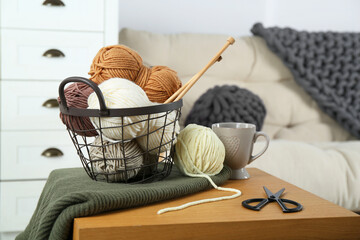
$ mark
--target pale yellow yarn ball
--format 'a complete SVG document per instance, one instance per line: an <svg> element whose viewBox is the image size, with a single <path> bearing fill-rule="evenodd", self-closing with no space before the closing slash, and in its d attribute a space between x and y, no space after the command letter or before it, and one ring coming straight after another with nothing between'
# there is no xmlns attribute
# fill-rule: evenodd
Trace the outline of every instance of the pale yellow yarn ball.
<svg viewBox="0 0 360 240"><path fill-rule="evenodd" d="M152 114L151 117L155 119L150 121L149 133L148 137L144 136L137 139L137 141L141 148L144 150L148 149L150 152L150 154L155 154L163 152L170 150L172 141L174 145L176 142L176 135L180 132L180 128L179 124L177 120L177 111L173 111L168 114L164 113ZM144 134L148 133L146 128L144 133Z"/></svg>
<svg viewBox="0 0 360 240"><path fill-rule="evenodd" d="M130 179L136 176L140 169L143 163L143 155L141 150L135 141L124 143L124 147L125 157L123 153L122 143L114 143L107 141L101 141L101 137L97 136L95 140L91 145L89 153L90 153L90 158L92 162L92 166L95 173L99 173L98 177L107 180L111 182L122 182ZM126 174L125 171L125 160L126 162ZM108 175L108 179L106 179L105 175Z"/></svg>
<svg viewBox="0 0 360 240"><path fill-rule="evenodd" d="M112 78L101 83L98 86L102 92L107 108L129 108L149 106L154 105L148 98L146 94L141 87L140 87L133 82L126 79L116 78ZM146 128L146 121L141 121L147 119L147 115L139 115L135 116L129 116L123 117L123 123L122 121L122 117L102 117L100 121L98 117L90 117L91 122L98 127L101 126L103 134L110 140L127 140L132 139L140 135L142 131ZM89 97L88 100L89 109L99 109L100 107L98 98L94 91ZM124 127L123 139L122 136L122 130L121 125L128 125Z"/></svg>
<svg viewBox="0 0 360 240"><path fill-rule="evenodd" d="M174 161L177 166L185 175L192 174L199 174L203 173L210 176L218 174L222 170L225 157L225 148L223 144L216 134L209 128L194 124L188 124L180 133L177 138L177 142L175 146L175 156Z"/></svg>

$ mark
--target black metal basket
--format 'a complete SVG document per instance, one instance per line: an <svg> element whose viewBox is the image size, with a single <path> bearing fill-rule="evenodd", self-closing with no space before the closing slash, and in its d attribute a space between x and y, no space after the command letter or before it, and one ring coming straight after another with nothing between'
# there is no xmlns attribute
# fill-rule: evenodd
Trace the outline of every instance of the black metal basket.
<svg viewBox="0 0 360 240"><path fill-rule="evenodd" d="M166 177L170 174L173 164L174 146L176 139L176 126L181 114L182 100L167 104L162 104L151 106L135 108L111 109L106 107L103 94L95 83L85 78L79 77L71 77L62 81L59 87L60 107L61 114L80 118L83 125L83 117L88 117L92 119L96 119L97 124L93 124L94 129L77 129L75 126L67 124L67 129L86 172L93 180L97 180L109 182L122 182L127 183L150 182L156 180L160 180ZM65 85L72 82L80 82L89 85L95 92L99 101L100 109L84 109L68 107L64 92ZM142 124L147 127L143 130L143 134L130 139L124 139L124 131L135 124ZM128 145L136 141L141 138L145 140L147 146L134 154L128 154L125 150ZM105 128L101 126L102 118L108 118L114 117L121 118L121 124ZM120 140L110 140L104 135L104 131L111 129L121 130L122 136ZM158 146L149 148L149 137L152 134L160 134L161 138ZM138 115L145 116L141 121L124 124L124 118ZM156 121L160 119L165 123L155 129L150 129L151 121ZM171 129L171 138L165 141L164 137L165 127L168 133ZM87 132L95 132L99 133L97 137L89 137ZM121 150L115 155L111 150L116 147ZM132 163L138 163L140 158L142 164L129 164ZM173 116L171 120L169 116Z"/></svg>

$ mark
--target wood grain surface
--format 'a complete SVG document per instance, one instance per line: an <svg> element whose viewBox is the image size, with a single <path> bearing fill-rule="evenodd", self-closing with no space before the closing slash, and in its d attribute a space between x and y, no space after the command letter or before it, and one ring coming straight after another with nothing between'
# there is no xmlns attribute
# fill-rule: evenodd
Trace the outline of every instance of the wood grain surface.
<svg viewBox="0 0 360 240"><path fill-rule="evenodd" d="M137 208L116 211L94 216L74 219L74 227L73 236L74 240L111 239L139 239L143 240L150 239L208 239L298 239L360 239L360 216L350 211L312 194L255 168L247 168L251 176L249 180L230 180L222 186L235 188L241 190L243 194L239 198L194 206L183 210L157 215L157 211L163 208L180 205L184 203L201 199L223 196L228 193L212 189L185 197ZM241 202L246 199L267 197L262 186L268 187L273 194L285 186L285 191L282 197L296 201L303 205L303 210L296 213L283 213L277 202L270 203L260 211L253 211L242 207Z"/></svg>

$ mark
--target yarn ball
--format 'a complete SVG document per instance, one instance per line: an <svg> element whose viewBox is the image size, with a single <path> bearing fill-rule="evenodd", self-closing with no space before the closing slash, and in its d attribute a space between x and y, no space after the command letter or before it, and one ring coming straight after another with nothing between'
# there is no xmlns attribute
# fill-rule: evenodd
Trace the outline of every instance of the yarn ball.
<svg viewBox="0 0 360 240"><path fill-rule="evenodd" d="M148 98L144 91L136 84L126 79L117 78L113 78L99 84L98 86L102 92L107 108L128 108L149 106L154 104L148 100ZM145 128L147 123L146 124L147 115L135 115L137 116L114 117L90 117L90 119L99 129L101 125L101 130L104 136L109 140L127 140L132 139L140 135ZM88 99L89 109L99 109L100 107L96 93L91 93ZM124 131L122 134L122 124Z"/></svg>
<svg viewBox="0 0 360 240"><path fill-rule="evenodd" d="M176 137L180 130L177 113L176 111L172 111L166 115L166 113L151 114L152 121L151 119L150 124L148 138L146 135L137 139L138 143L143 150L149 150L149 154L156 154L164 152L170 149L173 141L174 145L176 142ZM147 128L144 133L145 135L147 132Z"/></svg>
<svg viewBox="0 0 360 240"><path fill-rule="evenodd" d="M64 93L66 101L68 107L77 108L81 108L85 109L89 106L87 102L89 95L94 91L89 85L79 82L75 82L77 83L73 83L66 88L65 87ZM60 111L60 117L62 121L67 127L67 128L72 130L78 134L82 136L94 136L98 135L98 134L90 120L89 117L72 116L63 114ZM58 98L58 102L61 102L60 98Z"/></svg>
<svg viewBox="0 0 360 240"><path fill-rule="evenodd" d="M136 176L140 169L143 163L143 157L141 149L138 146L135 141L131 141L124 144L125 157L123 153L122 143L112 143L108 141L101 141L101 138L98 136L92 144L89 151L93 169L95 173L99 173L98 177L102 177L106 179L105 175L108 175L108 181L113 182L120 182L125 181ZM126 160L126 169L125 166L125 162Z"/></svg>
<svg viewBox="0 0 360 240"><path fill-rule="evenodd" d="M255 124L258 131L261 130L263 125L266 114L266 109L262 100L250 91L246 89L240 88L234 85L225 85L223 86L216 86L208 90L196 101L185 121L185 126L189 124L193 123L209 127L214 123L223 122L242 122Z"/></svg>
<svg viewBox="0 0 360 240"><path fill-rule="evenodd" d="M178 141L175 146L175 156L174 161L181 172L186 175L192 177L201 177L205 178L210 182L212 186L218 190L236 193L234 195L200 200L189 202L179 206L166 208L160 210L156 213L161 214L166 212L180 210L192 206L204 203L212 202L235 198L241 195L241 190L230 188L224 188L217 186L209 176L217 175L222 170L225 157L225 148L223 144L216 134L209 128L194 124L190 124L182 130L178 136Z"/></svg>
<svg viewBox="0 0 360 240"><path fill-rule="evenodd" d="M198 174L202 173L210 176L218 174L222 170L225 157L225 149L224 145L216 134L210 128L194 124L189 124L179 133L175 147L175 156L174 161L177 166L185 175Z"/></svg>
<svg viewBox="0 0 360 240"><path fill-rule="evenodd" d="M123 45L114 45L101 48L93 60L89 73L91 80L98 84L115 77L128 79L134 82L142 88L146 93L151 102L163 103L174 93L180 88L182 84L175 71L165 66L157 66L150 68L144 65L142 59L138 53L131 49Z"/></svg>

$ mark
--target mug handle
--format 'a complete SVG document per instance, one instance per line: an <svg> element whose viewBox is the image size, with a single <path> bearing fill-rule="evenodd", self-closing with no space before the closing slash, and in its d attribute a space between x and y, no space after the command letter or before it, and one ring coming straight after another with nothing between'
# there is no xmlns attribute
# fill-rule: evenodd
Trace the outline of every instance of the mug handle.
<svg viewBox="0 0 360 240"><path fill-rule="evenodd" d="M266 133L262 132L256 132L254 136L254 138L253 142L254 144L259 136L263 136L266 140L266 145L263 150L259 153L253 156L253 154L251 157L249 162L247 163L250 163L262 155L267 149L269 145L270 139Z"/></svg>

